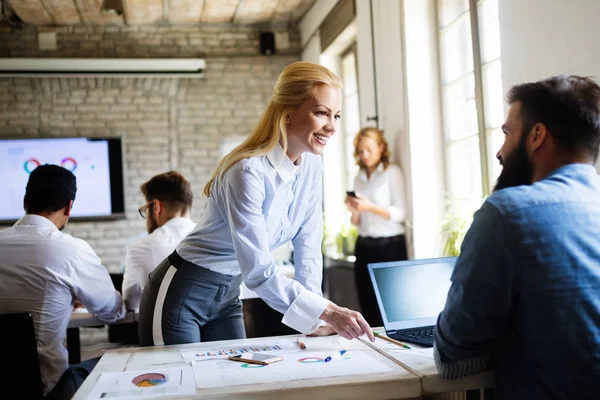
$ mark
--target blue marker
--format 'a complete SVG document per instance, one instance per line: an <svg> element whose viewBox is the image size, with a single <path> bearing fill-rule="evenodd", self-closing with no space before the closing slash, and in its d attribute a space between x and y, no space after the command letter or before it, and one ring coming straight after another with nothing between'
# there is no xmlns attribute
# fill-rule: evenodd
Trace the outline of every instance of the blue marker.
<svg viewBox="0 0 600 400"><path fill-rule="evenodd" d="M338 352L340 353L335 353L334 355L326 357L324 361L324 362L328 362L332 361L332 359L340 357L344 355L347 351L348 350L342 350Z"/></svg>

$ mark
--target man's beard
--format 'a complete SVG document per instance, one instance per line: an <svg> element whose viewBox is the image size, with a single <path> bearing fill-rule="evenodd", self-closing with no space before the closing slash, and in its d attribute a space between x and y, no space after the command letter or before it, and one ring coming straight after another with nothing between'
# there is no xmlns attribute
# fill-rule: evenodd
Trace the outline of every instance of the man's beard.
<svg viewBox="0 0 600 400"><path fill-rule="evenodd" d="M149 215L148 214L149 222L147 220L147 230L148 234L150 234L159 227L158 222L153 213L153 211L151 207L148 211Z"/></svg>
<svg viewBox="0 0 600 400"><path fill-rule="evenodd" d="M503 168L497 180L494 190L495 191L510 187L522 185L528 185L532 183L533 171L533 166L526 151L525 138L527 133L523 131L522 136L523 139L517 147L517 148L502 161Z"/></svg>

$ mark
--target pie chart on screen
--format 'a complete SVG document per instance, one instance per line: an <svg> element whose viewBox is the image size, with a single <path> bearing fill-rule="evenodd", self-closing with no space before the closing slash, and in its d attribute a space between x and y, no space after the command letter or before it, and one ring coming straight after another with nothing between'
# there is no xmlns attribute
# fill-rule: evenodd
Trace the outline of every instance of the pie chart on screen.
<svg viewBox="0 0 600 400"><path fill-rule="evenodd" d="M138 387L152 387L159 386L167 382L168 378L164 374L156 373L147 373L136 376L132 380L133 384Z"/></svg>
<svg viewBox="0 0 600 400"><path fill-rule="evenodd" d="M74 158L70 157L64 157L61 162L61 166L68 170L72 172L74 172L77 167L77 162Z"/></svg>
<svg viewBox="0 0 600 400"><path fill-rule="evenodd" d="M36 168L40 165L40 163L37 159L33 158L28 158L24 163L24 168L27 173L30 173Z"/></svg>

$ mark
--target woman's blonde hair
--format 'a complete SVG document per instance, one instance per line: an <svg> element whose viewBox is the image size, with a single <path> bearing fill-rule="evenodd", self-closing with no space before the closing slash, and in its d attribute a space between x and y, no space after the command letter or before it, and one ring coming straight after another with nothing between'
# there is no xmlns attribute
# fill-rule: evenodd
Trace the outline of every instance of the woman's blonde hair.
<svg viewBox="0 0 600 400"><path fill-rule="evenodd" d="M235 148L221 160L208 183L204 186L204 195L210 196L212 184L216 180L220 180L223 176L234 164L243 159L267 154L280 142L286 154L287 150L287 133L286 116L314 95L314 90L321 85L327 85L341 89L342 85L341 81L336 75L326 68L320 65L307 62L296 62L287 66L279 76L275 85L271 99L264 113L250 136L241 144Z"/></svg>
<svg viewBox="0 0 600 400"><path fill-rule="evenodd" d="M388 144L384 137L384 133L382 130L372 127L368 127L360 130L358 134L354 137L354 157L358 166L362 169L366 169L366 167L360 158L358 146L361 138L370 138L374 140L378 145L382 146L382 152L380 162L383 162L384 168L385 170L387 168L390 162L390 153Z"/></svg>

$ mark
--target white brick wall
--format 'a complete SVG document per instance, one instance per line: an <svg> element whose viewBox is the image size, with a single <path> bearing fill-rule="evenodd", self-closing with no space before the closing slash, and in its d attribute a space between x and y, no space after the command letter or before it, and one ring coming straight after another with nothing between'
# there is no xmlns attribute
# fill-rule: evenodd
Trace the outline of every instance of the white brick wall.
<svg viewBox="0 0 600 400"><path fill-rule="evenodd" d="M89 27L59 28L58 54L43 52L44 56L82 57L87 56L168 56L187 57L205 53L207 66L204 79L120 78L0 78L0 136L120 136L124 137L126 220L99 222L70 222L64 231L88 241L111 272L119 272L125 244L129 238L145 230L144 220L137 214L137 208L144 203L139 186L153 175L173 169L179 170L192 184L195 199L191 217L197 221L204 204L203 188L219 160L219 149L223 139L249 134L269 100L274 82L284 67L299 58L298 40L287 54L267 57L258 55L258 30L246 27L219 26L207 28L191 27L166 29L147 27ZM0 24L0 56L41 56L34 46L27 47L36 40L30 31L14 32ZM295 29L290 35L297 38Z"/></svg>

